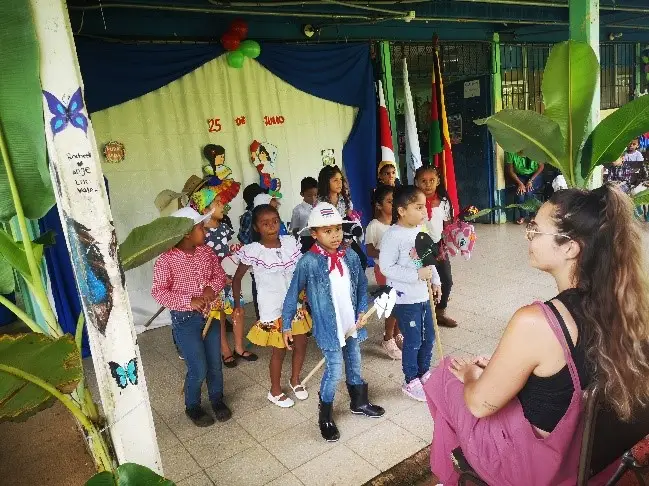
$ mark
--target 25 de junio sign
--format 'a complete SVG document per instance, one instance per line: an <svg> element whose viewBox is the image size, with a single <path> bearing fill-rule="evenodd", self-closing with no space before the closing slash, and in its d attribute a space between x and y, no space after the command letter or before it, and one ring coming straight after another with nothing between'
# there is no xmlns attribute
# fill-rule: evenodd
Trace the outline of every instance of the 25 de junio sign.
<svg viewBox="0 0 649 486"><path fill-rule="evenodd" d="M217 133L223 131L223 123L221 118L207 118L208 132L211 133ZM268 115L263 117L264 124L265 126L282 125L285 123L285 117L281 115L276 115L270 116ZM233 118L233 126L239 127L247 124L247 117L244 115Z"/></svg>

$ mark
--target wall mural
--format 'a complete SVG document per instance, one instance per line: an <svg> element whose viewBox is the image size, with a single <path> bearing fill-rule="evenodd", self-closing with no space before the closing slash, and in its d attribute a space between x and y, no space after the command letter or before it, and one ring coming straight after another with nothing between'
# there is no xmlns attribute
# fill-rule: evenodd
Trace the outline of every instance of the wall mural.
<svg viewBox="0 0 649 486"><path fill-rule="evenodd" d="M278 153L277 147L269 142L259 142L255 139L250 146L250 159L252 164L258 172L260 177L259 185L266 190L272 195L276 197L281 197L280 188L281 190L281 181L276 176L277 153Z"/></svg>

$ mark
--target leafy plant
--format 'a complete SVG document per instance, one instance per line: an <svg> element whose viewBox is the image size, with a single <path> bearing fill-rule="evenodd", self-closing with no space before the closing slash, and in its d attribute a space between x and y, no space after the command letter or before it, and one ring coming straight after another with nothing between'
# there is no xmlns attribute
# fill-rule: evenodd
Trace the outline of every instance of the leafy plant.
<svg viewBox="0 0 649 486"><path fill-rule="evenodd" d="M175 483L160 476L149 469L140 465L132 463L126 463L119 466L114 473L105 471L97 474L86 482L86 486L140 486L144 485L149 486L175 486Z"/></svg>

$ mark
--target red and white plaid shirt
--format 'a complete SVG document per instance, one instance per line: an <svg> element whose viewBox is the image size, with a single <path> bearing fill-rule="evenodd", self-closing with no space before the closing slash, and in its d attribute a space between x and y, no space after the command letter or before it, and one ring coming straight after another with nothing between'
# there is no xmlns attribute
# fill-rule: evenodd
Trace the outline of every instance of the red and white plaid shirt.
<svg viewBox="0 0 649 486"><path fill-rule="evenodd" d="M169 250L161 255L154 264L153 284L151 293L154 299L161 305L171 310L182 311L191 310L191 298L200 297L205 287L209 286L218 294L225 286L226 276L218 258L208 246L203 245L196 247L193 255L176 248Z"/></svg>

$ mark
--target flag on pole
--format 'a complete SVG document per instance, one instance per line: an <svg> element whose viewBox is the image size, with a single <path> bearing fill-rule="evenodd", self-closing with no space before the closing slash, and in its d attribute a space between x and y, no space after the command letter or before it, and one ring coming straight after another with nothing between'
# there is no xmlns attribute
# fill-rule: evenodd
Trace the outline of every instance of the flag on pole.
<svg viewBox="0 0 649 486"><path fill-rule="evenodd" d="M433 53L432 89L431 98L431 108L429 134L429 147L430 163L435 165L439 171L441 180L448 194L455 216L459 216L459 205L451 145L445 106L443 83L437 43L435 38Z"/></svg>
<svg viewBox="0 0 649 486"><path fill-rule="evenodd" d="M421 153L419 143L413 102L409 82L406 58L404 56L403 61L404 95L405 97L404 111L405 121L405 139L406 153L407 179L409 184L413 184L414 180L414 174L417 169L422 166Z"/></svg>
<svg viewBox="0 0 649 486"><path fill-rule="evenodd" d="M381 151L381 161L390 161L395 162L395 156L393 148L392 135L388 113L386 106L382 82L380 79L377 83L377 87L379 98L379 122Z"/></svg>

